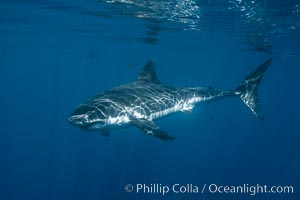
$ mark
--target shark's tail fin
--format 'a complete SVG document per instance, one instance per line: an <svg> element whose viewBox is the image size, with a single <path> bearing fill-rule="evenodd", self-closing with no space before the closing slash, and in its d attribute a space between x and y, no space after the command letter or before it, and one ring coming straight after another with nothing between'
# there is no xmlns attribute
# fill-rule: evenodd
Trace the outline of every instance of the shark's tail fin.
<svg viewBox="0 0 300 200"><path fill-rule="evenodd" d="M271 64L272 60L272 58L270 58L261 65L255 70L247 76L245 78L236 89L236 93L240 95L240 99L249 107L254 114L262 120L264 119L263 115L261 111L258 95L258 87L261 81L264 74L264 73Z"/></svg>

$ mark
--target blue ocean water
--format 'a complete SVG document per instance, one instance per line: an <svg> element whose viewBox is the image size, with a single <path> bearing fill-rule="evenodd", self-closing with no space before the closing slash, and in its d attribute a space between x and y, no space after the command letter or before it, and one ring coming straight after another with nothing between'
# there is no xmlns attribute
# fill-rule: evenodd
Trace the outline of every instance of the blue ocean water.
<svg viewBox="0 0 300 200"><path fill-rule="evenodd" d="M300 35L300 1L296 0L232 0L228 1L214 0L68 0L0 0L0 200L27 199L60 200L77 199L96 200L119 199L299 199L300 163L299 93ZM68 116L78 105L99 92L112 87L135 80L143 65L150 59L155 63L159 79L163 82L177 85L214 87L222 89L234 89L244 77L271 56L274 61L266 73L259 89L260 104L266 120L260 122L239 99L230 98L206 105L200 105L190 114L181 113L167 117L156 122L162 129L176 137L176 141L166 142L146 135L136 128L132 128L115 131L108 139L95 132L87 132L68 124ZM207 187L214 184L221 186L257 185L278 186L293 186L293 193L242 194L210 192ZM170 192L164 195L158 192L136 191L137 184L167 186L171 188L174 184L199 186L199 193L180 193ZM134 191L127 193L124 188L128 184L132 184ZM204 193L200 191L206 186Z"/></svg>

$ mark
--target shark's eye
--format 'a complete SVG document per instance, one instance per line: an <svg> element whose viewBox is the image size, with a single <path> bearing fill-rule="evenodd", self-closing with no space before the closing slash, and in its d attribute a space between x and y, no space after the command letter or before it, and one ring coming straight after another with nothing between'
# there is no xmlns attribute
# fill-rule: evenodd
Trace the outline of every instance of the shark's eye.
<svg viewBox="0 0 300 200"><path fill-rule="evenodd" d="M99 112L94 111L96 112L92 112L89 116L90 123L91 122L99 121L101 119L105 118L105 116L103 116L103 113L98 111Z"/></svg>

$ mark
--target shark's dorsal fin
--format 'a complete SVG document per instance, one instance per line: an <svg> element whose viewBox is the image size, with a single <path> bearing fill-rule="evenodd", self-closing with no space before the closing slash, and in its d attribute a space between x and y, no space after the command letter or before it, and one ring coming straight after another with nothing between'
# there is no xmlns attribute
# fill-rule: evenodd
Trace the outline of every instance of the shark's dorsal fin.
<svg viewBox="0 0 300 200"><path fill-rule="evenodd" d="M140 73L137 79L140 81L151 82L156 83L160 83L160 82L157 77L155 67L155 65L150 59L143 68Z"/></svg>

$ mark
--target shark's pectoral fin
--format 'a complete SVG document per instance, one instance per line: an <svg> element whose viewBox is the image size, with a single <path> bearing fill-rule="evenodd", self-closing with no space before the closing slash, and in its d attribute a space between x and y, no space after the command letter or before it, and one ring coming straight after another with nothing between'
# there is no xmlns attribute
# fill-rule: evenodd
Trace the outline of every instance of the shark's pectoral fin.
<svg viewBox="0 0 300 200"><path fill-rule="evenodd" d="M109 137L110 135L110 131L108 130L101 130L100 133L105 137Z"/></svg>
<svg viewBox="0 0 300 200"><path fill-rule="evenodd" d="M132 122L133 126L134 125L146 133L153 136L163 140L174 140L175 138L175 137L168 135L165 131L161 130L158 126L151 121L146 119L133 119Z"/></svg>

